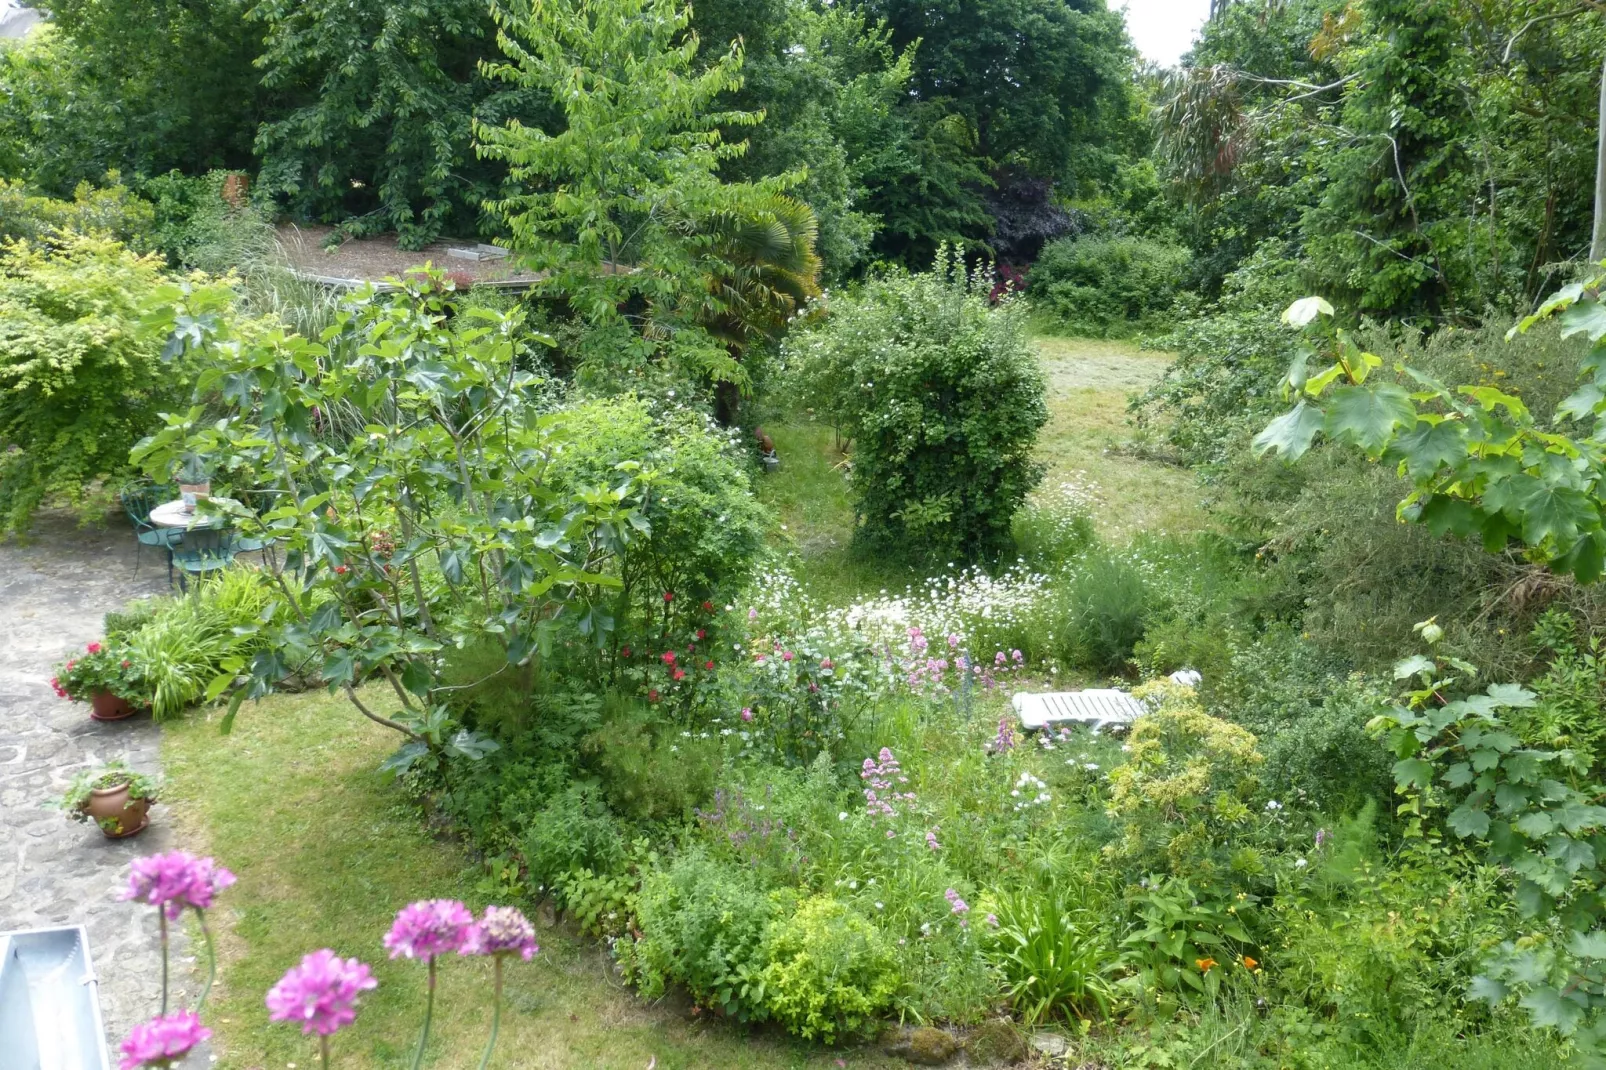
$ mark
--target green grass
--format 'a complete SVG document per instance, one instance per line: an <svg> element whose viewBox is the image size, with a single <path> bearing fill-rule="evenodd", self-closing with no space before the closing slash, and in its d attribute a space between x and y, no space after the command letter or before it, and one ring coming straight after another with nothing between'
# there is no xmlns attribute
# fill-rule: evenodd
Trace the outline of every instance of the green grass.
<svg viewBox="0 0 1606 1070"><path fill-rule="evenodd" d="M1067 481L1094 483L1100 508L1095 518L1100 535L1119 544L1139 532L1183 533L1209 527L1199 486L1189 471L1122 452L1132 432L1127 411L1128 400L1159 379L1172 359L1168 354L1143 351L1129 342L1057 337L1036 338L1045 376L1050 419L1038 442L1038 456L1047 466L1044 487Z"/></svg>
<svg viewBox="0 0 1606 1070"><path fill-rule="evenodd" d="M318 694L276 697L242 710L234 733L225 737L199 716L166 728L163 759L171 783L165 796L190 848L213 854L240 877L213 912L224 965L207 1014L220 1068L315 1068L317 1047L294 1027L268 1022L263 993L305 953L325 946L370 963L381 985L366 997L356 1023L335 1039L335 1064L344 1067L408 1066L423 1007L425 970L417 963L386 960L380 942L397 908L424 897L467 898L478 876L460 846L435 836L376 770L379 762L396 744L396 735L361 719L344 700ZM693 1020L686 1006L648 1006L620 986L601 947L537 922L541 952L533 963L511 965L495 1067L644 1069L653 1058L659 1070L718 1067L752 1070L847 1067L886 1070L892 1065L872 1051L822 1051L765 1036L748 1036L724 1022ZM489 962L463 959L443 963L428 1067L476 1068L489 1025Z"/></svg>

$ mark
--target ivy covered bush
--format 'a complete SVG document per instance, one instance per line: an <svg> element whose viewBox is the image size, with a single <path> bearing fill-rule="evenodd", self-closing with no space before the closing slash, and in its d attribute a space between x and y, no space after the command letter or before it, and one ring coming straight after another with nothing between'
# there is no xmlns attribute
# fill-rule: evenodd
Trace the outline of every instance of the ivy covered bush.
<svg viewBox="0 0 1606 1070"><path fill-rule="evenodd" d="M944 250L928 274L892 273L824 306L820 323L789 338L786 353L802 394L851 440L851 485L862 542L875 549L948 560L987 560L1010 545L1011 521L1042 473L1031 457L1037 433L1047 420L1043 378L1027 339L1024 306L1008 298L995 305L988 300L992 282L984 275L967 275L960 255Z"/></svg>

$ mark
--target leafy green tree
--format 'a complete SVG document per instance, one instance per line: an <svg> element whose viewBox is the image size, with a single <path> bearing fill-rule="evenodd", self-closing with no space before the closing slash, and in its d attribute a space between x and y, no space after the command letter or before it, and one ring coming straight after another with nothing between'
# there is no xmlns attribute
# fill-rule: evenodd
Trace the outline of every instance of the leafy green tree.
<svg viewBox="0 0 1606 1070"><path fill-rule="evenodd" d="M51 192L66 194L80 179L96 179L108 168L135 174L155 174L178 168L197 173L213 168L240 169L250 165L252 139L268 101L251 64L261 46L261 30L246 20L248 0L142 0L138 3L91 0L50 0L43 4L55 28L71 46L70 53L57 55L69 65L74 92L82 101L68 101L70 108L93 107L110 129L94 132L88 146L61 140L51 146L64 159L40 162L47 172L60 172L60 178L41 176L34 180ZM115 148L110 160L85 160L85 149L103 138Z"/></svg>
<svg viewBox="0 0 1606 1070"><path fill-rule="evenodd" d="M566 483L555 472L556 458L580 428L546 413L534 345L551 340L528 329L523 311L501 312L465 303L441 274L416 273L387 295L368 290L350 298L318 342L230 314L234 295L225 286L171 287L160 295L150 322L172 337L171 349L205 355L209 366L197 383L203 404L171 416L133 452L134 459L153 474L164 473L181 457L199 454L216 466L216 480L252 493L212 502L248 535L274 543L287 568L258 574L274 594L275 618L284 620L249 666L238 659L212 682L207 697L262 695L288 676L316 679L344 692L359 713L407 737L394 766L484 753L488 744L456 722L446 701L446 652L491 643L505 655L491 674L527 666L561 639L581 639L602 649L612 625L609 595L621 586L614 568L620 551L649 527L638 511L654 475L648 466L608 472L606 482ZM391 686L383 701L356 688L371 678Z"/></svg>
<svg viewBox="0 0 1606 1070"><path fill-rule="evenodd" d="M582 376L615 381L661 358L685 376L743 387L750 379L737 354L709 334L704 325L760 309L759 319L771 319L774 302L791 303L813 283L813 227L794 216L783 193L802 178L798 173L754 182L723 182L717 172L722 162L739 156L746 144L726 142L721 129L753 126L762 114L718 107L718 99L741 85L742 51L737 43L712 63L697 65L698 37L688 31L691 11L670 0L545 1L517 0L491 8L506 61L484 65L488 78L547 94L564 115L561 131L550 133L513 119L499 126L477 121L474 128L480 155L507 163L513 191L486 206L509 229L512 247L542 278L535 292L562 303L585 325L579 341ZM751 238L767 234L784 262L765 272L754 258L765 247Z"/></svg>
<svg viewBox="0 0 1606 1070"><path fill-rule="evenodd" d="M1110 179L1119 153L1109 151L1130 118L1126 103L1133 56L1121 15L1108 9L1104 0L867 0L863 10L891 27L893 45L901 50L919 41L913 89L922 102L940 102L947 113L960 116L974 133L977 155L995 164L1022 164L1031 173L1069 184Z"/></svg>
<svg viewBox="0 0 1606 1070"><path fill-rule="evenodd" d="M494 119L515 103L491 100L493 87L479 74L478 65L488 48L492 25L484 0L437 0L416 4L356 4L332 0L257 0L249 15L267 31L259 65L265 86L286 98L290 106L262 126L256 141L262 160L261 189L284 199L291 210L301 216L337 223L354 235L396 230L404 246L416 248L434 240L448 225L473 230L472 206L494 189L494 175L476 163L471 144L471 124L476 115Z"/></svg>

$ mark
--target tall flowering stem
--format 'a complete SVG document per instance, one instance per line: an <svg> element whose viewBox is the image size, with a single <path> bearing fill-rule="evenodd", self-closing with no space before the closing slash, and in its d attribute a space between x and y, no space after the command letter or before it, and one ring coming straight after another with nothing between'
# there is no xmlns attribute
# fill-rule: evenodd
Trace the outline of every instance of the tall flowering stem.
<svg viewBox="0 0 1606 1070"><path fill-rule="evenodd" d="M120 896L121 900L144 902L158 908L162 956L162 990L161 1013L166 1014L169 1003L169 922L178 919L186 907L194 908L199 918L212 904L217 893L235 883L235 875L208 857L197 857L181 850L135 859L131 864L128 884ZM211 936L202 916L201 926L207 941L210 966L207 984L201 995L203 1002L210 989L216 964Z"/></svg>
<svg viewBox="0 0 1606 1070"><path fill-rule="evenodd" d="M491 906L486 908L479 923L474 926L462 950L463 954L487 954L493 956L493 1014L490 1036L478 1069L486 1070L498 1038L503 977L503 959L516 953L528 962L539 949L536 943L533 926L520 911L512 907Z"/></svg>
<svg viewBox="0 0 1606 1070"><path fill-rule="evenodd" d="M428 975L425 1014L418 1044L412 1064L413 1070L421 1067L431 1025L436 985L436 960L440 954L452 952L471 954L478 939L478 932L472 915L461 902L453 900L425 900L413 903L399 911L383 942L393 957L420 958L426 960Z"/></svg>
<svg viewBox="0 0 1606 1070"><path fill-rule="evenodd" d="M217 963L214 940L206 921L204 912L196 907L195 912L197 921L205 941L208 961L208 971L205 983L196 1002L196 1010L203 1006L215 980Z"/></svg>

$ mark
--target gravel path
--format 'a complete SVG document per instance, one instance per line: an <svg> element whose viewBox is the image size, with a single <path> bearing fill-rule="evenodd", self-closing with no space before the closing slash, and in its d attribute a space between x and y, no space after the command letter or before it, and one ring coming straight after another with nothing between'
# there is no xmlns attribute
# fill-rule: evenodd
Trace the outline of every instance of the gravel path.
<svg viewBox="0 0 1606 1070"><path fill-rule="evenodd" d="M115 522L105 530L81 530L68 518L52 517L41 520L29 545L0 544L0 930L70 924L87 925L114 1066L118 1044L133 1025L158 1011L160 955L155 910L116 900L131 858L177 847L165 806L154 806L147 831L124 841L107 840L91 825L75 823L46 806L85 765L120 757L140 772L158 770L159 730L146 715L107 725L90 720L87 706L56 699L48 682L55 663L101 635L102 615L136 597L167 590L165 564L147 547L136 576L133 534ZM189 977L182 935L176 948L175 976ZM186 1065L205 1065L207 1055L198 1052Z"/></svg>

